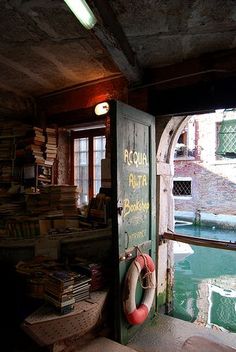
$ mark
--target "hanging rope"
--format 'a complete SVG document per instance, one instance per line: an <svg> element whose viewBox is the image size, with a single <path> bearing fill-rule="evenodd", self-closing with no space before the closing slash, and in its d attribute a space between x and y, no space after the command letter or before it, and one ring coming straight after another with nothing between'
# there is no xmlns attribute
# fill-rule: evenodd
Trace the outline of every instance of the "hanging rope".
<svg viewBox="0 0 236 352"><path fill-rule="evenodd" d="M144 262L144 268L141 272L139 276L139 281L142 288L145 289L156 288L156 286L152 281L152 273L149 268L147 263L147 259L146 257L138 246L135 246L136 249L140 256L143 258ZM138 271L140 271L136 262L134 262L135 265ZM145 269L145 273L141 275L142 271L144 271ZM145 285L143 284L145 281Z"/></svg>

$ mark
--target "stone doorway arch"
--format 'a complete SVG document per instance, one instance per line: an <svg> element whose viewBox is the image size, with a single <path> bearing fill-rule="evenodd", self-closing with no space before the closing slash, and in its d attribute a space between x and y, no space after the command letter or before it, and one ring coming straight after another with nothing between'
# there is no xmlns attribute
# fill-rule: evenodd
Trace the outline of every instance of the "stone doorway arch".
<svg viewBox="0 0 236 352"><path fill-rule="evenodd" d="M156 120L156 141L157 147L156 160L157 170L156 174L157 194L157 241L159 242L157 260L157 299L158 311L169 313L172 309L172 297L174 274L174 262L172 246L173 246L172 241L160 241L160 236L166 231L174 231L174 199L172 194L172 190L174 171L174 152L179 137L183 129L191 117L189 114L184 116L158 117Z"/></svg>

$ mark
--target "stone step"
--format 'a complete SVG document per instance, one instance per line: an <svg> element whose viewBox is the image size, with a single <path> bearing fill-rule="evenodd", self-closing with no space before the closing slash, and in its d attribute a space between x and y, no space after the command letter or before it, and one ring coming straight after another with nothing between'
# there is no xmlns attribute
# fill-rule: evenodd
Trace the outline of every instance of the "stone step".
<svg viewBox="0 0 236 352"><path fill-rule="evenodd" d="M100 338L95 339L81 349L77 349L77 351L84 352L137 352L137 351L129 347L127 347L104 337L100 337Z"/></svg>

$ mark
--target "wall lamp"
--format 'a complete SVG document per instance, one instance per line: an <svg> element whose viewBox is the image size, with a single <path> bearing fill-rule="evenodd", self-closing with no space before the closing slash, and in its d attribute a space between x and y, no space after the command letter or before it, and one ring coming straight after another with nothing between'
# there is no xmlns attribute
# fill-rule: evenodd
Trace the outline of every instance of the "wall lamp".
<svg viewBox="0 0 236 352"><path fill-rule="evenodd" d="M110 107L108 102L104 102L97 104L95 107L95 114L98 116L103 115L109 112L109 109Z"/></svg>
<svg viewBox="0 0 236 352"><path fill-rule="evenodd" d="M85 0L64 0L64 1L77 18L83 26L87 29L92 29L95 25L97 21L97 20L92 11L88 5Z"/></svg>

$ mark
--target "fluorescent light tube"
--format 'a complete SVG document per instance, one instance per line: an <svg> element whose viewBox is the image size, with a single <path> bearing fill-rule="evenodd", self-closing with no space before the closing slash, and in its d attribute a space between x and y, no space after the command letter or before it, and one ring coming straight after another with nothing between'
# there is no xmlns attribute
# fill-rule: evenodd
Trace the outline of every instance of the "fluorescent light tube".
<svg viewBox="0 0 236 352"><path fill-rule="evenodd" d="M97 21L92 11L87 4L85 0L64 0L65 2L77 18L83 26L87 29L92 29L95 25Z"/></svg>

